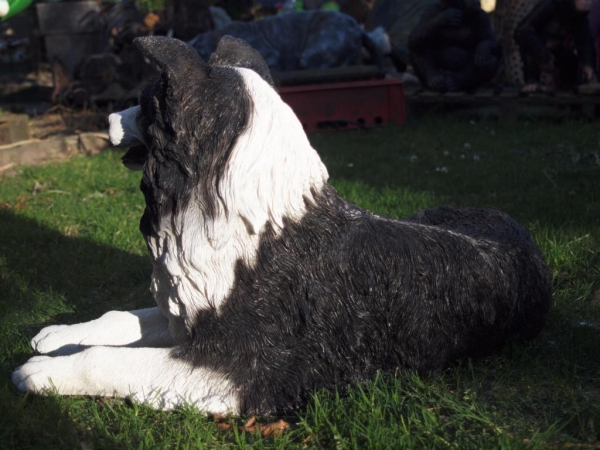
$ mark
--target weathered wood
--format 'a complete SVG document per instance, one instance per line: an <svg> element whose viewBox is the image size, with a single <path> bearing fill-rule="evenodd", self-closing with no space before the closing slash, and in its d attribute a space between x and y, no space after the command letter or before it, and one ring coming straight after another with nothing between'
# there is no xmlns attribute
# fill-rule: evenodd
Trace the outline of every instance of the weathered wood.
<svg viewBox="0 0 600 450"><path fill-rule="evenodd" d="M27 115L23 114L8 114L0 116L0 145L5 145L29 139L30 138L28 121L29 119Z"/></svg>

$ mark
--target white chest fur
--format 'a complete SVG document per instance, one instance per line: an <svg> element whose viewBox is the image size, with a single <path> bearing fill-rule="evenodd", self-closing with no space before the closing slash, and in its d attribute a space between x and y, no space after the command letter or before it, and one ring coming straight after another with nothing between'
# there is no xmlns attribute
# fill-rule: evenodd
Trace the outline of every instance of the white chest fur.
<svg viewBox="0 0 600 450"><path fill-rule="evenodd" d="M148 239L154 267L151 288L158 306L169 319L171 332L176 341L185 339L198 311L210 309L218 310L220 305L230 294L235 282L235 264L242 263L250 267L254 267L260 236L248 232L242 220L236 219L231 237L220 246L214 246L205 230L205 216L193 205L173 220L163 219L158 237Z"/></svg>
<svg viewBox="0 0 600 450"><path fill-rule="evenodd" d="M246 69L234 69L241 75L253 106L247 128L238 138L230 156L214 195L215 213L208 217L203 207L206 202L197 192L192 194L189 204L175 217L162 217L155 237L150 237L148 243L154 262L152 288L156 300L163 313L169 317L171 331L175 340L185 339L198 311L212 309L218 312L220 306L229 296L235 284L236 265L241 263L251 270L255 266L261 234L268 222L277 234L283 229L283 219L300 220L306 212L306 201L312 201L312 189L319 190L326 182L328 174L317 153L311 146L296 116L273 89L253 71Z"/></svg>

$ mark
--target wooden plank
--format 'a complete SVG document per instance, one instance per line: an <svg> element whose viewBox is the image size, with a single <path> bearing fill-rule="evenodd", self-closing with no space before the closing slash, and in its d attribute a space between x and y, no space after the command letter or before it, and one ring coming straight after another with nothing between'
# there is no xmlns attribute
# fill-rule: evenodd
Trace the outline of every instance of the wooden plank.
<svg viewBox="0 0 600 450"><path fill-rule="evenodd" d="M434 98L441 97L442 94L439 92L430 90L426 90L422 92L421 96L424 97Z"/></svg>
<svg viewBox="0 0 600 450"><path fill-rule="evenodd" d="M588 83L590 84L585 84L578 87L578 94L582 95L591 96L600 95L600 83Z"/></svg>
<svg viewBox="0 0 600 450"><path fill-rule="evenodd" d="M321 69L305 70L281 72L271 72L276 86L291 86L315 84L373 79L381 79L385 77L386 73L375 66L367 65L363 66L352 66L339 68Z"/></svg>

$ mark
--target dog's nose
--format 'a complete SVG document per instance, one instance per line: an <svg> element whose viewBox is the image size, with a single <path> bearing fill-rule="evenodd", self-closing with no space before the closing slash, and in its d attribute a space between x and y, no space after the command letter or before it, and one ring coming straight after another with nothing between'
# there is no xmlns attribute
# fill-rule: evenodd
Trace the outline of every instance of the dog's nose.
<svg viewBox="0 0 600 450"><path fill-rule="evenodd" d="M119 147L126 147L138 143L143 143L143 139L137 125L137 117L141 107L137 106L118 113L113 113L108 116L109 128L109 138L112 145Z"/></svg>
<svg viewBox="0 0 600 450"><path fill-rule="evenodd" d="M123 145L122 144L125 133L122 124L122 118L119 113L113 113L108 116L109 136L110 141L112 145L117 146Z"/></svg>

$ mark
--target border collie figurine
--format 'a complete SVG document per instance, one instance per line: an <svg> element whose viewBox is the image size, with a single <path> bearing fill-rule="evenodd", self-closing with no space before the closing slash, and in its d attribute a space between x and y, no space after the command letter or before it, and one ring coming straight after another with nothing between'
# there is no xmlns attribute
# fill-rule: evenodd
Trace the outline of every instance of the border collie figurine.
<svg viewBox="0 0 600 450"><path fill-rule="evenodd" d="M168 409L187 403L210 413L279 413L301 406L315 389L345 387L373 377L378 370L392 372L399 367L437 373L457 359L488 355L508 342L534 338L542 328L551 300L550 275L540 252L525 229L501 212L489 210L442 208L424 211L407 220L393 220L370 213L340 198L327 181L327 171L291 109L278 96L263 58L243 41L224 36L208 65L192 48L179 41L163 37L146 37L135 40L144 55L160 67L162 75L143 90L140 106L110 116L110 136L115 145L145 144L128 152L124 160L129 167L141 166L146 209L140 225L153 261L151 288L158 307L128 312L110 312L89 323L45 327L31 342L36 351L53 356L35 356L13 373L13 380L20 390L45 393L49 388L65 395L132 396L133 400Z"/></svg>

